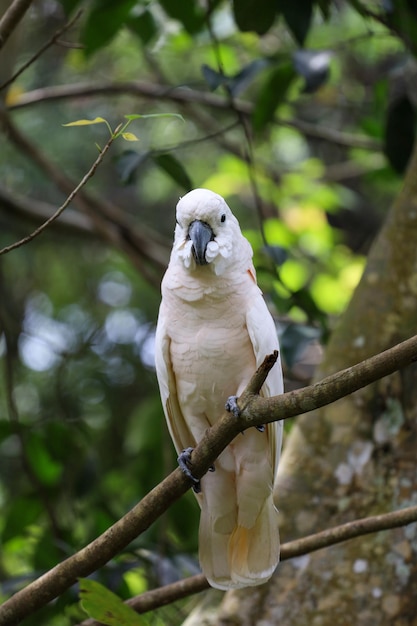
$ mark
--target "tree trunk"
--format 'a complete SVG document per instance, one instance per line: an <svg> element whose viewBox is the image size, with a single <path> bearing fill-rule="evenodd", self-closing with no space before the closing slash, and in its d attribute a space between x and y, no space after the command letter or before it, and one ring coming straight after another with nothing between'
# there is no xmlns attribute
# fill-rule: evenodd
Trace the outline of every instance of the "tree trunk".
<svg viewBox="0 0 417 626"><path fill-rule="evenodd" d="M285 541L321 530L356 518L391 511L417 502L417 366L413 366L319 411L299 417L286 443L276 489L276 500L280 513L281 539ZM417 524L360 538L281 564L271 582L263 587L226 594L217 614L204 624L253 626L279 624L287 626L368 626L372 624L396 626L417 626ZM415 148L402 190L371 250L365 272L348 308L333 333L317 378L354 364L415 334L417 327L417 150Z"/></svg>

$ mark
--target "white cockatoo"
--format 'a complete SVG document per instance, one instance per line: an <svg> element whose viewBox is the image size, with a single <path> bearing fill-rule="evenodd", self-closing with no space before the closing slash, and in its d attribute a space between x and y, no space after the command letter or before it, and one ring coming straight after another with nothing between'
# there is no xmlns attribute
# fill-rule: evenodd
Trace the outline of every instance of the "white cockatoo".
<svg viewBox="0 0 417 626"><path fill-rule="evenodd" d="M162 282L162 298L156 334L156 369L165 416L177 452L195 447L207 429L223 416L226 400L231 396L239 396L264 357L279 348L275 325L257 285L250 244L242 234L237 220L222 197L206 189L195 189L181 198L177 205L175 238L169 265ZM237 588L262 584L270 578L279 560L279 538L277 516L272 493L281 448L282 422L267 424L265 431L251 428L236 438L217 459L214 470L201 478L201 492L196 494L201 510L199 534L199 555L201 567L211 586L221 589ZM262 388L261 394L268 397L283 393L282 369L278 359Z"/></svg>

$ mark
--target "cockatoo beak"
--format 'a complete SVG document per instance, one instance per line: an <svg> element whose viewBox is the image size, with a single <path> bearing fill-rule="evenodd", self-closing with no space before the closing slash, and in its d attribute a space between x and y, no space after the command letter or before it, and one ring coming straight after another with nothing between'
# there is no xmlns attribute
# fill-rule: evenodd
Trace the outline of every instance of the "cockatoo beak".
<svg viewBox="0 0 417 626"><path fill-rule="evenodd" d="M195 220L190 225L188 232L188 236L193 244L192 250L195 261L199 265L207 265L206 254L206 250L208 243L214 239L214 233L210 226L205 222L199 220Z"/></svg>

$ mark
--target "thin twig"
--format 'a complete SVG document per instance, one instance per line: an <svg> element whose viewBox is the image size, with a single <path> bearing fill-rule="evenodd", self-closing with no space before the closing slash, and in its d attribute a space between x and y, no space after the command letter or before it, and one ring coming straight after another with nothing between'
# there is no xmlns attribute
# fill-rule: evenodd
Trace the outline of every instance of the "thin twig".
<svg viewBox="0 0 417 626"><path fill-rule="evenodd" d="M97 168L102 161L105 155L115 139L115 135L112 135L87 173L69 195L63 204L57 209L53 215L31 233L27 236L12 244L0 249L0 256L18 248L30 242L39 235L54 221L59 217L72 201L77 194L92 176L94 175Z"/></svg>
<svg viewBox="0 0 417 626"><path fill-rule="evenodd" d="M219 455L243 429L280 419L281 420L322 407L406 366L417 360L417 335L348 369L330 376L318 383L299 390L266 399L256 395L242 411L241 417L237 419L226 413L212 428L208 430L194 450L192 457L192 470L195 477L200 478L206 473ZM181 496L190 488L190 481L180 469L176 468L165 480L154 488L129 512L88 545L59 564L10 598L0 606L0 626L12 626L59 596L76 582L78 578L88 575L100 568L148 528Z"/></svg>
<svg viewBox="0 0 417 626"><path fill-rule="evenodd" d="M3 48L6 42L23 17L30 5L32 4L33 0L14 0L4 14L0 20L0 50Z"/></svg>
<svg viewBox="0 0 417 626"><path fill-rule="evenodd" d="M59 41L59 37L65 32L70 29L79 18L82 14L82 10L79 10L73 18L69 21L52 36L45 44L41 46L37 52L26 62L6 81L0 85L0 91L7 87L11 84L29 67L51 46Z"/></svg>
<svg viewBox="0 0 417 626"><path fill-rule="evenodd" d="M99 199L82 189L74 199L74 203L85 213L90 217L97 232L106 240L128 254L135 265L146 279L152 284L159 283L161 279L151 270L155 267L158 271L166 266L169 255L168 248L162 236L156 231L147 228L142 224L140 229L136 228L132 219L114 203L102 197ZM23 155L32 160L56 185L65 194L71 194L76 184L42 152L35 143L31 141L20 131L6 111L0 108L0 121L4 126L8 139L16 145Z"/></svg>
<svg viewBox="0 0 417 626"><path fill-rule="evenodd" d="M412 506L393 512L372 516L351 521L302 538L285 543L281 547L280 561L282 562L359 537L378 532L406 526L417 521L417 506ZM208 581L203 574L198 574L159 588L145 592L126 601L127 604L140 614L157 609L210 588ZM87 619L75 626L100 626L101 622L91 619Z"/></svg>

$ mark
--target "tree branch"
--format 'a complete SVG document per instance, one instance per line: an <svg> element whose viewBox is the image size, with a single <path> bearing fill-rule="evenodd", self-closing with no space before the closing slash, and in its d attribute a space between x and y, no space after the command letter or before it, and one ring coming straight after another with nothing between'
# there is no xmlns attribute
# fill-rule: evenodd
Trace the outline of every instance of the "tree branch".
<svg viewBox="0 0 417 626"><path fill-rule="evenodd" d="M22 18L33 1L34 0L14 0L0 20L0 51Z"/></svg>
<svg viewBox="0 0 417 626"><path fill-rule="evenodd" d="M57 43L61 35L71 28L81 15L83 10L79 10L74 17L58 30L56 32L46 43L42 45L36 53L30 58L6 81L0 85L0 91L7 87L11 84L50 47L54 44Z"/></svg>
<svg viewBox="0 0 417 626"><path fill-rule="evenodd" d="M333 402L397 370L417 361L417 335L390 349L328 377L317 384L267 399L252 393L257 386L254 381L259 380L260 372L268 369L270 363L263 364L251 380L239 403L242 408L242 415L238 419L226 413L205 435L194 451L192 457L192 473L197 478L201 478L235 436L247 428L277 420L287 419L301 413L308 412ZM17 623L63 593L80 577L88 575L106 563L153 523L174 502L190 488L190 481L178 467L138 503L134 508L96 539L78 552L65 560L7 600L0 608L0 626L10 626Z"/></svg>
<svg viewBox="0 0 417 626"><path fill-rule="evenodd" d="M31 198L25 196L16 192L12 193L0 184L0 212L3 211L7 215L7 219L14 218L19 218L37 225L41 224L47 220L53 214L55 207L51 204ZM73 209L68 208L60 217L59 221L53 226L76 235L93 237L97 235L92 220L86 215Z"/></svg>
<svg viewBox="0 0 417 626"><path fill-rule="evenodd" d="M31 233L27 236L16 242L0 249L0 256L20 247L28 243L43 232L49 225L59 217L72 201L87 182L91 178L115 139L115 135L112 135L99 154L96 160L77 186L73 189L64 202L54 213L54 214L50 217Z"/></svg>
<svg viewBox="0 0 417 626"><path fill-rule="evenodd" d="M285 543L281 547L280 562L284 561L311 553L318 550L332 546L351 539L378 532L408 525L417 522L417 505L396 511L354 520L308 536ZM159 588L145 592L126 601L137 613L144 613L167 605L210 588L208 581L202 573ZM100 626L101 622L88 618L76 626Z"/></svg>
<svg viewBox="0 0 417 626"><path fill-rule="evenodd" d="M41 102L80 97L84 98L102 95L113 96L123 94L129 94L153 100L202 105L217 110L230 110L230 102L227 98L211 93L197 90L186 87L178 87L170 85L161 85L139 81L128 81L119 83L99 82L95 84L83 83L40 88L23 94L10 106L10 110L18 109ZM381 151L381 143L371 138L353 134L299 120L286 120L277 118L276 122L281 125L291 127L309 136L345 146L354 147L377 151ZM236 98L234 101L235 111L249 117L253 111L253 103Z"/></svg>

